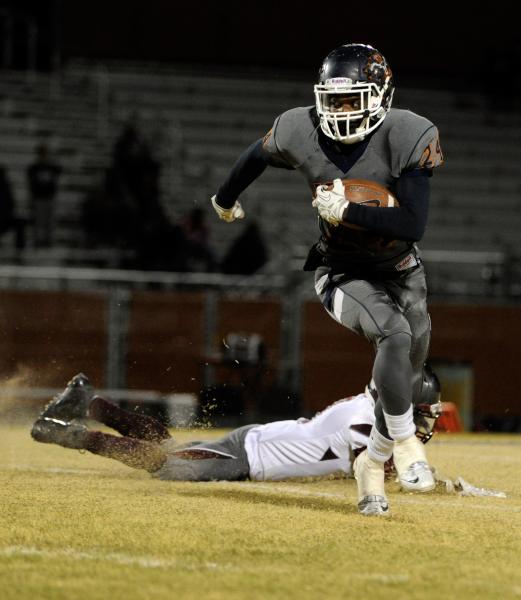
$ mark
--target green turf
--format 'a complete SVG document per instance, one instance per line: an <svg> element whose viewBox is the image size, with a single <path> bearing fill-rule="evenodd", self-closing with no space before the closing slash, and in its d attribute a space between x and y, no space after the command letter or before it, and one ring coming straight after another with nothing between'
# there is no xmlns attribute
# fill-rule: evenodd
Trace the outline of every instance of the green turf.
<svg viewBox="0 0 521 600"><path fill-rule="evenodd" d="M477 435L469 434L438 436L428 445L429 455L439 472L449 477L462 476L472 484L506 492L507 499L464 497L439 491L421 496L400 493L394 484L388 485L392 514L389 519L361 517L356 510L356 486L353 480L294 481L271 483L243 482L186 483L160 482L113 461L31 441L27 427L15 425L0 427L0 594L1 600L52 599L210 599L275 598L288 599L373 598L492 599L521 598L521 436Z"/></svg>

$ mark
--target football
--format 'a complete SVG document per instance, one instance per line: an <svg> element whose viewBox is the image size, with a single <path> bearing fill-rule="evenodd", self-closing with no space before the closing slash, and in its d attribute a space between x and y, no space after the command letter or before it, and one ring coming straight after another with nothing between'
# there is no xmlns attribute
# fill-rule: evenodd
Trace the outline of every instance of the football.
<svg viewBox="0 0 521 600"><path fill-rule="evenodd" d="M388 189L374 181L359 179L344 179L342 182L344 186L344 192L346 200L359 204L363 204L368 206L381 207L398 207L399 203L397 199ZM332 184L327 189L332 189Z"/></svg>

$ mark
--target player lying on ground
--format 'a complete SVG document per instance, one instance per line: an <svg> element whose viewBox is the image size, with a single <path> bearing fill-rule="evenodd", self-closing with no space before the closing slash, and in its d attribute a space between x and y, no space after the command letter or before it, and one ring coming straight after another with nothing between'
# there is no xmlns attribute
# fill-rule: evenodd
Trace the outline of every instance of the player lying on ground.
<svg viewBox="0 0 521 600"><path fill-rule="evenodd" d="M146 470L160 479L187 481L232 480L250 479L261 481L308 476L322 476L340 472L351 475L353 458L365 449L374 420L375 388L370 384L362 394L336 402L309 420L304 418L240 427L219 440L206 442L191 442L182 446L176 445L166 426L152 417L125 410L94 394L88 378L78 373L68 384L63 393L50 401L34 424L30 435L37 441L56 444L69 448L87 450L95 454L118 460L129 466ZM421 403L416 406L414 415L418 437L425 443L430 439L436 420L441 413L439 398L439 383L433 372L426 366ZM78 421L87 417L115 429L121 436L91 430ZM405 478L408 466L397 461L396 466L402 487L408 491L422 491L415 487L418 482Z"/></svg>

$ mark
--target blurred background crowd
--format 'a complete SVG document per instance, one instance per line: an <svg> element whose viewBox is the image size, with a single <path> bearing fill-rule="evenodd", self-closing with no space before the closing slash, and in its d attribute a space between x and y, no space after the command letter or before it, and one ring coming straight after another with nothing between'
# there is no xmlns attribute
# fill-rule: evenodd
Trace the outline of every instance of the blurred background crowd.
<svg viewBox="0 0 521 600"><path fill-rule="evenodd" d="M144 7L138 2L1 1L0 6L0 63L2 70L0 89L0 177L2 225L0 260L29 264L85 264L140 269L236 273L271 272L295 268L315 236L315 222L303 209L310 195L299 178L269 172L245 195L250 221L230 230L208 217L209 199L242 149L269 130L275 117L289 107L314 103L312 88L320 62L330 49L345 41L365 41L381 49L392 65L397 83L396 106L409 108L432 119L439 128L447 165L434 185L430 225L422 246L432 257L446 292L505 295L520 294L516 265L521 183L517 166L521 127L519 117L521 43L514 27L474 14L474 28L464 28L464 20L446 19L440 11L419 22L414 14L383 9L361 25L366 8L351 7L321 29L296 4L267 2L257 11L232 1L221 6L207 2L194 9L156 0ZM439 250L480 251L473 263L456 264L458 256L447 257ZM256 259L244 261L246 246Z"/></svg>

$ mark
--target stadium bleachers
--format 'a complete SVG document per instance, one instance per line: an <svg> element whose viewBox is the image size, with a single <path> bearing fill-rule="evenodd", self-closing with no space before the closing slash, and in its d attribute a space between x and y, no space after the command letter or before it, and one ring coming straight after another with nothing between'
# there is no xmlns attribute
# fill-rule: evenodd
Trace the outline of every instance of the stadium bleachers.
<svg viewBox="0 0 521 600"><path fill-rule="evenodd" d="M126 120L136 114L162 165L162 202L170 219L177 220L195 206L208 207L208 197L213 193L241 151L269 129L276 115L291 107L313 103L311 82L189 74L171 67L114 63L101 66L77 61L57 75L4 72L0 85L0 162L7 170L15 192L19 214L27 214L26 170L38 141L47 141L64 168L58 211L58 243L65 264L83 260L77 250L75 259L68 249L82 246L81 207L86 193L99 182L105 169L110 165L112 145ZM451 250L507 251L517 240L521 222L521 172L518 166L518 141L521 137L521 118L495 115L484 96L466 97L453 91L398 89L394 106L409 108L432 119L439 126L446 163L433 180L430 223L421 246L426 250ZM316 237L316 221L309 207L309 190L300 176L271 168L243 194L247 214L258 220L269 244L272 260L265 269L279 269L283 255L289 264ZM245 224L231 227L212 218L212 242L220 256ZM459 274L462 278L469 269L463 268Z"/></svg>

